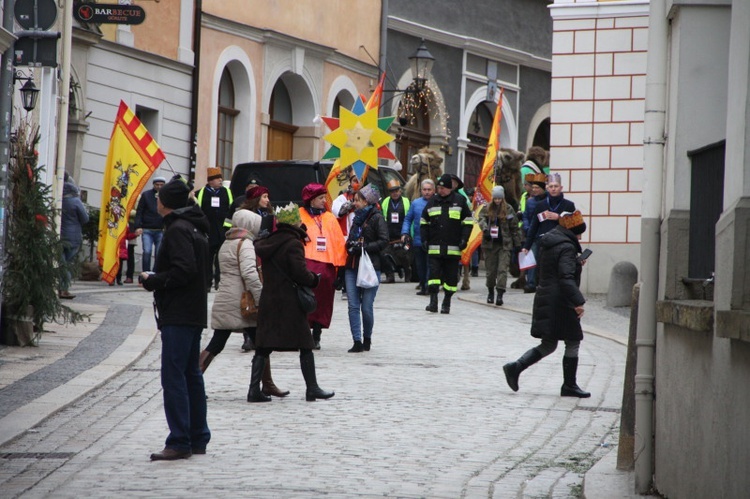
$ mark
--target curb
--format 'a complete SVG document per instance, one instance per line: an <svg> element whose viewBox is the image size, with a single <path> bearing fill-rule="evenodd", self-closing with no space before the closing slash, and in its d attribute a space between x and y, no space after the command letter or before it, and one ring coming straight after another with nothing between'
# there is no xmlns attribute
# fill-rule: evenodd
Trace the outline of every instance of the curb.
<svg viewBox="0 0 750 499"><path fill-rule="evenodd" d="M103 362L81 373L73 379L14 411L0 419L0 446L8 443L54 414L72 404L125 370L143 355L156 337L157 331L154 326L150 307L143 307L138 323L134 329L125 339Z"/></svg>

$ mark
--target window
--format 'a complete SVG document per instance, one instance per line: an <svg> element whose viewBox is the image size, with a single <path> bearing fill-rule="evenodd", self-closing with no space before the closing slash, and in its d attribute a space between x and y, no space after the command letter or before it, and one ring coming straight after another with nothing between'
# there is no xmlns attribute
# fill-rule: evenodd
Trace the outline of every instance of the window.
<svg viewBox="0 0 750 499"><path fill-rule="evenodd" d="M223 178L231 178L233 165L233 150L234 144L235 122L236 116L240 113L235 107L235 95L233 82L229 72L225 67L219 84L218 119L217 146L216 166L222 170Z"/></svg>
<svg viewBox="0 0 750 499"><path fill-rule="evenodd" d="M723 210L724 173L725 151L725 141L721 141L687 153L691 161L691 180L689 238L688 270L689 278L705 279L711 277L715 269L715 226Z"/></svg>

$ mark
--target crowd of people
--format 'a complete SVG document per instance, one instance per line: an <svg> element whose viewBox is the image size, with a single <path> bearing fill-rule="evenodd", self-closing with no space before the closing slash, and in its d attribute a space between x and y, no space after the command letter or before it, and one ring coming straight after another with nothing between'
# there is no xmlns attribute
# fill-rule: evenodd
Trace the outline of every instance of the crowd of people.
<svg viewBox="0 0 750 499"><path fill-rule="evenodd" d="M322 331L331 327L336 289L343 289L352 341L351 354L371 351L375 329L374 303L381 284L395 283L397 277L416 284L417 295L429 296L426 312L450 314L452 296L458 291L461 260L476 223L481 231L480 251L486 267L487 304L502 307L512 262L533 252L537 265L520 274L513 286L535 294L531 335L542 342L502 368L510 389L518 391L520 373L554 351L559 341L564 341L562 396L583 397L591 396L577 385L576 376L585 299L579 289L581 269L585 263L579 240L586 226L574 203L564 197L561 175L549 172L542 152L529 150L521 202L507 201L503 186L494 186L489 200L474 217L462 180L450 173L422 181L418 198L407 200L398 181L387 184L384 197L374 184L360 185L353 175L349 186L328 207L326 186L314 183L305 186L300 194L302 205L272 206L272 193L256 179L250 179L244 195L235 200L223 182L220 168L208 168L206 187L196 190L178 175L168 182L162 177L153 178L153 188L142 194L127 241L141 236L143 247L142 273L138 276L143 288L154 293L157 322L162 338L162 383L166 416L170 432L162 451L151 455L152 460L182 459L204 451L210 439L203 374L222 351L234 331L244 333L243 351L253 351L247 402L267 402L290 393L274 385L269 357L273 351L298 351L308 402L335 396L318 385L313 351L321 349ZM238 302L243 291L249 292L258 307L256 316L242 315ZM200 348L201 332L210 324L214 333L204 349ZM301 295L311 288L316 302L311 310L305 307ZM216 293L209 315L207 296L214 289ZM70 204L78 209L73 189L69 187ZM82 222L80 214L66 219ZM129 257L123 247L123 264Z"/></svg>

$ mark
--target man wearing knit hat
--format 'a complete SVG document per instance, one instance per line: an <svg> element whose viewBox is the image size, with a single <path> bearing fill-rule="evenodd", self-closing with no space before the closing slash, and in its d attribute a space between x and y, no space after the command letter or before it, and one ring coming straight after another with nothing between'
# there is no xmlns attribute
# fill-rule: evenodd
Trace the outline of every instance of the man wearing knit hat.
<svg viewBox="0 0 750 499"><path fill-rule="evenodd" d="M430 312L437 312L438 293L442 286L445 294L440 312L444 314L450 313L451 297L457 291L458 277L458 267L461 253L466 246L473 227L473 216L464 196L454 191L453 179L455 175L445 174L438 179L436 193L427 203L422 213L420 224L422 245L427 248L430 268L428 284L428 291L430 295L430 303L425 309Z"/></svg>
<svg viewBox="0 0 750 499"><path fill-rule="evenodd" d="M213 272L214 289L218 289L220 278L220 271L218 259L218 252L225 239L225 233L231 226L231 218L228 218L230 206L233 202L233 196L230 190L222 185L223 179L221 169L216 167L208 167L207 172L207 185L196 193L196 201L210 223L209 242Z"/></svg>
<svg viewBox="0 0 750 499"><path fill-rule="evenodd" d="M201 333L207 326L207 287L210 282L210 265L207 233L210 224L199 207L189 201L191 188L183 179L176 177L162 187L157 198L157 208L164 221L164 235L161 249L157 255L153 272L142 272L139 280L145 290L153 291L157 325L161 333L162 346L161 357L161 378L165 413L170 432L163 451L151 454L151 460L173 460L189 458L193 454L204 454L211 436L206 419L207 408L204 384L199 362Z"/></svg>
<svg viewBox="0 0 750 499"><path fill-rule="evenodd" d="M161 176L154 176L152 179L152 189L144 191L141 195L137 206L134 224L134 231L137 236L142 236L143 247L142 262L142 271L147 272L151 270L151 257L157 253L162 240L162 231L163 221L157 210L157 201L156 196L160 189L165 185L166 181L165 177ZM126 279L126 283L132 283L132 279Z"/></svg>

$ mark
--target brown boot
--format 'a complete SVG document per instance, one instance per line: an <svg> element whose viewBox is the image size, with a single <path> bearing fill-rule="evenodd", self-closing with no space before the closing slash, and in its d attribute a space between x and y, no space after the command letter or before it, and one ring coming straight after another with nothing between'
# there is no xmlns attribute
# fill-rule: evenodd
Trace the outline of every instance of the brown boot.
<svg viewBox="0 0 750 499"><path fill-rule="evenodd" d="M261 379L262 383L262 393L266 395L279 397L283 397L287 396L291 392L287 391L283 391L276 386L273 381L271 373L270 359L267 359Z"/></svg>
<svg viewBox="0 0 750 499"><path fill-rule="evenodd" d="M215 357L215 355L204 349L200 354L199 359L199 366L202 373L204 373L212 361Z"/></svg>

